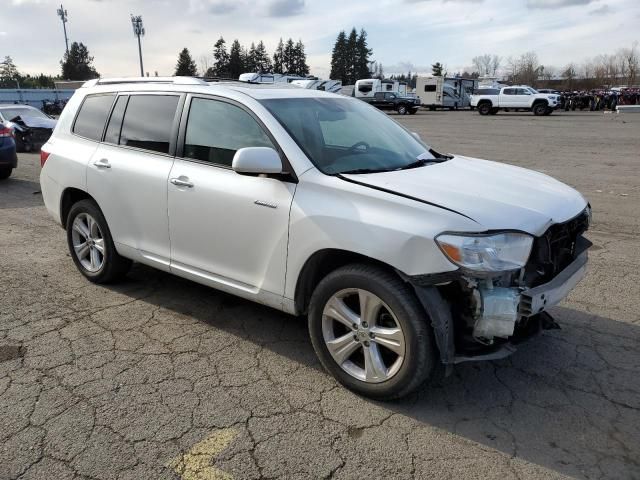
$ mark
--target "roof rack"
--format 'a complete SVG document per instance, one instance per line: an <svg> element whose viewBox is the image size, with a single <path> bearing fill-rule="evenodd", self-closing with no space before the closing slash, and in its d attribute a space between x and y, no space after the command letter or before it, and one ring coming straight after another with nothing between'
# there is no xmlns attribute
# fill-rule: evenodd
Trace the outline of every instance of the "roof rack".
<svg viewBox="0 0 640 480"><path fill-rule="evenodd" d="M174 77L129 77L93 79L86 82L82 85L82 88L87 88L102 85L125 84L162 84L185 85L207 85L207 82L203 79L194 77L176 76Z"/></svg>

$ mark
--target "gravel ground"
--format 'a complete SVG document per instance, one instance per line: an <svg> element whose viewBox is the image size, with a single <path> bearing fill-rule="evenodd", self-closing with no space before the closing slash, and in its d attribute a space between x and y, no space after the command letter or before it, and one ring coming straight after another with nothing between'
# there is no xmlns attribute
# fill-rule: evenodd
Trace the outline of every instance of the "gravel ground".
<svg viewBox="0 0 640 480"><path fill-rule="evenodd" d="M309 342L304 321L142 266L135 266L125 283L108 287L92 285L77 272L67 252L64 232L47 216L39 192L37 156L21 154L19 170L0 189L0 479L130 479L357 478L519 478L640 478L640 231L640 118L588 113L560 113L541 118L515 113L484 117L468 112L421 112L414 116L396 117L437 149L506 162L546 172L578 188L593 204L595 223L588 237L594 242L589 276L554 313L563 329L545 333L505 360L460 366L441 386L429 388L401 402L382 404L359 398L337 385L318 365Z"/></svg>

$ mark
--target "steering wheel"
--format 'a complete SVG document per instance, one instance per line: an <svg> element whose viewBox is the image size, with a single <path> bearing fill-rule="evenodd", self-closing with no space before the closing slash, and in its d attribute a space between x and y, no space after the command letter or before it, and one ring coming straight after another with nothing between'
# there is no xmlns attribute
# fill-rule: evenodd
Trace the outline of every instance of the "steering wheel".
<svg viewBox="0 0 640 480"><path fill-rule="evenodd" d="M367 151L371 148L369 144L367 142L361 141L356 143L349 148L349 152L353 153L358 152L362 153ZM360 147L364 147L364 150L360 148Z"/></svg>

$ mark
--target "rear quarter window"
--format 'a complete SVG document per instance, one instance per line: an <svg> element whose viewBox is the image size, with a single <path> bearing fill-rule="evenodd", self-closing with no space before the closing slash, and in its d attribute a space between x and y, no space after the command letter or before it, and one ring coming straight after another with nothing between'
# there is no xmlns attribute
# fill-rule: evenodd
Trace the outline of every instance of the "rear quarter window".
<svg viewBox="0 0 640 480"><path fill-rule="evenodd" d="M81 106L78 113L73 126L72 132L77 135L93 140L97 141L101 140L106 121L115 97L114 93L105 95L90 95L86 97Z"/></svg>

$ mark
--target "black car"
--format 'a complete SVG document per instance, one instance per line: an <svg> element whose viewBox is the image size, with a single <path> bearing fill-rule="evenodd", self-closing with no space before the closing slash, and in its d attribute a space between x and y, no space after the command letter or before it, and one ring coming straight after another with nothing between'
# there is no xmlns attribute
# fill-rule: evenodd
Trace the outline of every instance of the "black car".
<svg viewBox="0 0 640 480"><path fill-rule="evenodd" d="M0 105L0 122L13 129L17 151L28 152L40 149L43 144L48 140L51 135L57 121L36 108L27 105L13 104Z"/></svg>
<svg viewBox="0 0 640 480"><path fill-rule="evenodd" d="M409 113L410 114L414 114L417 112L420 105L420 100L415 97L402 96L397 93L391 92L376 92L372 98L360 98L381 110L393 110L402 115Z"/></svg>
<svg viewBox="0 0 640 480"><path fill-rule="evenodd" d="M16 146L13 131L10 127L1 122L0 123L0 180L3 180L7 178L11 175L13 169L17 167L17 161Z"/></svg>

